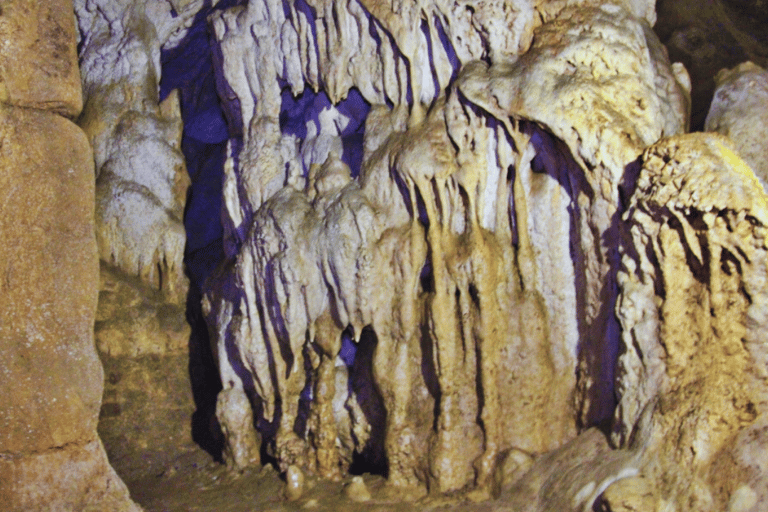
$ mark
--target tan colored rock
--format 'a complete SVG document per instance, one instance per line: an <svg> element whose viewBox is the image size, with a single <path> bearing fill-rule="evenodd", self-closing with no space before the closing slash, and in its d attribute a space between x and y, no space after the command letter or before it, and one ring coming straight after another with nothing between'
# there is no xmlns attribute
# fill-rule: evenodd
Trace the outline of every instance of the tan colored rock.
<svg viewBox="0 0 768 512"><path fill-rule="evenodd" d="M765 303L768 292L767 240L768 198L751 170L737 155L728 138L711 134L694 134L662 140L645 151L636 190L625 218L622 265L619 275L620 297L616 311L622 324L623 355L619 358L618 389L620 396L614 440L621 447L642 439L642 474L657 484L660 511L667 507L691 510L726 510L729 502L748 503L747 491L738 491L745 485L760 498L767 491L765 475L758 472L747 453L766 453L764 429L768 400L768 350Z"/></svg>
<svg viewBox="0 0 768 512"><path fill-rule="evenodd" d="M240 470L260 463L261 438L254 427L254 414L248 398L242 390L231 388L218 394L217 401L217 417L226 441L223 456L226 464L233 469Z"/></svg>
<svg viewBox="0 0 768 512"><path fill-rule="evenodd" d="M0 228L3 301L0 310L0 387L0 492L9 510L108 508L118 510L136 510L123 484L110 467L95 430L101 399L103 374L92 340L98 285L98 263L93 232L93 190L92 155L85 136L73 123L53 113L3 106L0 110L0 135L3 172L0 182L4 195Z"/></svg>
<svg viewBox="0 0 768 512"><path fill-rule="evenodd" d="M113 465L128 482L137 475L158 474L182 451L194 446L190 424L195 408L192 392L190 365L191 328L187 321L184 307L168 301L165 294L134 276L129 275L101 262L98 305L94 330L96 346L104 368L104 394L99 420L98 431Z"/></svg>
<svg viewBox="0 0 768 512"><path fill-rule="evenodd" d="M51 0L43 2L31 2L24 0L10 0L3 3L0 12L0 102L13 105L50 111L71 118L77 116L82 108L82 96L76 48L76 28L72 15L72 0Z"/></svg>
<svg viewBox="0 0 768 512"><path fill-rule="evenodd" d="M765 142L768 137L768 122L764 113L768 111L768 72L751 62L745 62L731 69L723 69L717 75L715 81L716 88L710 109L705 121L705 131L713 131L728 136L733 140L738 153L750 166L754 170L764 189L768 183L768 149Z"/></svg>
<svg viewBox="0 0 768 512"><path fill-rule="evenodd" d="M357 503L363 503L371 500L371 495L362 477L360 476L354 476L348 484L344 488L344 495L350 500Z"/></svg>
<svg viewBox="0 0 768 512"><path fill-rule="evenodd" d="M96 346L102 358L108 357L117 358L121 357L136 358L144 356L183 355L187 353L191 329L186 319L184 306L168 301L163 292L102 262L100 268L99 303L94 331Z"/></svg>
<svg viewBox="0 0 768 512"><path fill-rule="evenodd" d="M539 512L560 511L585 512L599 509L593 508L605 490L628 481L634 480L638 472L638 453L631 450L612 450L605 436L596 429L589 429L559 448L538 458L532 465L529 471L510 488L504 488L500 500L495 510L513 510L523 512Z"/></svg>
<svg viewBox="0 0 768 512"><path fill-rule="evenodd" d="M10 388L1 395L3 420L2 451L37 451L74 442L83 443L92 439L101 398L102 380L101 368L93 346L92 328L97 290L97 263L92 232L92 179L89 147L80 130L70 122L52 113L2 106L2 114L3 166L13 172L3 173L1 187L5 191L2 237L5 297L3 303L2 338L7 346L3 351L5 376L1 381ZM81 368L75 376L71 374L74 368ZM20 386L11 383L28 383Z"/></svg>
<svg viewBox="0 0 768 512"><path fill-rule="evenodd" d="M300 499L305 490L305 478L301 469L296 466L292 465L286 469L285 476L284 497L289 501L295 501Z"/></svg>
<svg viewBox="0 0 768 512"><path fill-rule="evenodd" d="M640 476L620 480L610 485L603 493L599 500L599 506L598 510L602 512L640 512L657 510L659 506L659 500L656 491L656 483L650 479Z"/></svg>
<svg viewBox="0 0 768 512"><path fill-rule="evenodd" d="M645 147L664 135L684 132L687 122L687 92L680 80L685 78L684 69L674 70L649 25L618 5L570 7L560 11L558 17L536 29L532 48L513 65L502 64L486 70L484 65L468 66L458 80L458 88L468 99L508 125L511 117L519 123L533 122L539 128L516 128L527 135L533 172L524 178L526 223L531 227L531 243L538 262L524 271L542 292L548 311L557 312L548 319L553 338L560 340L566 353L579 357L577 404L580 426L609 423L613 408L613 370L618 344L618 329L613 312L616 247L608 241L616 239L621 188L631 181L632 165Z"/></svg>
<svg viewBox="0 0 768 512"><path fill-rule="evenodd" d="M685 128L687 108L683 69L673 70L648 25L617 5L568 7L538 30L528 53L490 66L480 63L465 67L454 86L421 117L399 105L374 107L366 123L365 166L354 180L332 146L341 119L331 106L319 115L321 125L310 144L287 136L278 144L276 63L286 54L258 45L259 55L274 51L273 60L259 60L256 68L246 69L227 62L272 30L273 19L257 25L265 32L246 36L236 24L264 14L251 4L228 11L214 22L223 54L222 76L240 100L245 140L239 154L233 144L225 170L225 218L230 225L230 261L210 283L205 303L225 390L255 389L263 420L279 425L267 438L282 469L297 465L331 479L345 469L350 428L354 433L354 451L385 453L389 482L395 487L450 492L476 487L475 496L488 496L497 481L504 454L524 452L534 456L558 448L576 435L577 427L610 422L614 403L612 366L618 346L618 328L613 317L613 277L618 255L606 241L617 235L619 188L644 146ZM351 367L347 414L333 414L338 391L336 366L345 330L371 359ZM263 103L253 103L255 82L265 92ZM312 391L308 414L302 411L306 389ZM307 179L293 179L291 173L305 166ZM510 468L508 482L521 477ZM320 153L322 131L329 137ZM302 150L312 148L309 162Z"/></svg>
<svg viewBox="0 0 768 512"><path fill-rule="evenodd" d="M88 512L98 512L106 510L118 512L139 512L143 510L128 498L128 489L110 465L101 442L95 438L82 445L71 445L62 449L52 449L36 454L28 454L19 458L5 458L0 461L0 494L3 498L3 509L12 512L25 512L35 510L68 510Z"/></svg>

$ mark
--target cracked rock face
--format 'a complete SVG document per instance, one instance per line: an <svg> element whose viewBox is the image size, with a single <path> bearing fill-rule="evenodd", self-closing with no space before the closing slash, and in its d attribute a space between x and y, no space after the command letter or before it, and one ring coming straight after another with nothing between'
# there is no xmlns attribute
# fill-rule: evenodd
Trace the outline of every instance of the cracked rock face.
<svg viewBox="0 0 768 512"><path fill-rule="evenodd" d="M390 484L446 492L475 487L481 495L490 491L509 453L543 454L566 444L583 427L610 423L614 408L613 364L620 342L614 310L620 189L631 187L638 155L658 138L685 131L688 83L684 68L671 66L647 22L620 5L547 4L479 5L448 18L451 5L424 5L409 18L407 9L396 18L380 4L248 3L211 19L218 44L219 90L240 141L230 142L224 185L226 249L230 259L210 281L204 302L227 400L220 402L219 417L235 417L225 410L235 392L250 398L259 430L283 471L298 466L332 479L346 472L355 451L386 465ZM291 104L292 97L320 94L331 100L302 130L291 128L283 106ZM361 169L349 169L347 126L365 115ZM503 43L493 33L500 10L514 16ZM248 453L250 436L229 431L232 453ZM343 101L352 94L364 100L368 108L354 110ZM608 483L626 468L620 464L601 477ZM355 344L354 360L344 359L345 346Z"/></svg>

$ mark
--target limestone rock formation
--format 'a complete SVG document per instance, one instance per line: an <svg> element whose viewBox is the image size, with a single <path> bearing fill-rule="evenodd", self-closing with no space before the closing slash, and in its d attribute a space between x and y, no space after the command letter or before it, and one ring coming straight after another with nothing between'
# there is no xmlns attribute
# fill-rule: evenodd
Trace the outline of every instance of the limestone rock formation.
<svg viewBox="0 0 768 512"><path fill-rule="evenodd" d="M139 510L128 498L127 489L109 465L96 431L104 375L94 347L93 327L98 289L98 263L93 228L94 191L92 153L84 133L64 116L76 116L82 106L75 47L75 28L69 1L46 2L4 1L0 18L0 70L0 159L3 171L1 176L0 255L3 297L0 314L0 495L4 511L48 510Z"/></svg>
<svg viewBox="0 0 768 512"><path fill-rule="evenodd" d="M99 303L95 330L97 347L107 374L99 431L111 460L126 478L150 470L160 473L175 451L192 445L191 417L195 409L190 381L190 329L186 315L188 284L183 262L186 239L183 216L190 181L181 149L183 127L179 91L173 91L160 101L161 51L178 44L205 2L200 1L184 2L114 0L74 1L74 8L82 38L80 45L80 62L85 104L78 121L93 145L96 170L96 235L101 267Z"/></svg>
<svg viewBox="0 0 768 512"><path fill-rule="evenodd" d="M736 145L738 154L746 161L755 172L764 188L768 182L768 149L765 142L768 137L768 120L764 117L768 109L768 72L751 62L745 62L729 70L723 69L716 76L716 88L711 106L705 122L705 130L717 132L729 136Z"/></svg>
<svg viewBox="0 0 768 512"><path fill-rule="evenodd" d="M183 270L185 235L182 219L187 187L189 182L180 148L182 129L177 95L171 95L160 105L158 93L161 47L176 43L202 5L202 1L180 2L178 13L173 3L157 0L140 1L76 0L74 6L83 39L80 43L80 63L84 95L84 108L78 122L88 136L94 149L96 168L96 232L100 258L128 274L136 276L163 292L169 301L184 304L187 286Z"/></svg>
<svg viewBox="0 0 768 512"><path fill-rule="evenodd" d="M688 81L684 69L670 64L647 22L618 4L593 6L583 2L505 6L515 16L503 45L491 32L500 4L480 4L448 23L442 3L424 5L412 16L395 16L378 4L295 2L286 10L272 3L250 2L212 19L218 44L219 88L240 141L231 141L224 184L228 262L209 283L205 304L225 392L250 398L259 429L283 471L297 465L331 479L345 472L354 452L384 458L390 483L402 487L427 486L436 493L477 487L479 497L490 492L500 462L514 452L541 454L562 446L582 428L610 422L614 407L613 364L620 333L613 314L618 256L610 241L618 236L620 187L633 179L633 163L649 143L686 130ZM289 119L291 102L311 94L331 101L314 117ZM344 130L364 116L362 169L350 169L351 133ZM343 359L350 343L357 345L353 361ZM632 4L643 17L650 11ZM362 62L356 55L376 55Z"/></svg>
<svg viewBox="0 0 768 512"><path fill-rule="evenodd" d="M645 150L636 190L624 219L617 313L622 325L622 345L616 386L620 399L616 414L614 441L618 446L642 445L641 474L655 484L654 494L660 510L760 510L768 495L768 478L764 462L768 447L765 433L768 390L768 348L766 308L766 222L768 218L768 198L749 167L737 156L728 138L710 134L692 134L663 140Z"/></svg>
<svg viewBox="0 0 768 512"><path fill-rule="evenodd" d="M376 506L381 496L470 511L479 500L483 510L557 511L757 511L768 498L768 253L768 197L746 160L762 175L764 139L753 116L765 109L765 40L760 0L715 0L697 11L690 2L638 0L420 0L416 2L355 0L73 0L79 39L69 2L6 0L0 7L0 157L4 164L0 259L0 497L10 510L137 510L106 456L127 476L161 472L180 446L191 446L195 381L194 338L186 319L204 277L203 304L222 388L214 405L230 482L246 477L264 460L273 460L285 480L270 487L297 507L317 506L317 479L331 480L348 507ZM190 293L184 273L184 208L222 208L187 223L200 229L186 249L195 284ZM706 127L722 133L686 135L692 110L696 129L702 124L714 70L753 60L721 73ZM208 158L192 175L207 187L189 206L184 152ZM178 66L196 50L213 53L193 60L206 69L160 82L166 67ZM386 474L387 487L380 477L347 477L360 469ZM221 180L207 174L226 151ZM198 91L183 88L202 76Z"/></svg>

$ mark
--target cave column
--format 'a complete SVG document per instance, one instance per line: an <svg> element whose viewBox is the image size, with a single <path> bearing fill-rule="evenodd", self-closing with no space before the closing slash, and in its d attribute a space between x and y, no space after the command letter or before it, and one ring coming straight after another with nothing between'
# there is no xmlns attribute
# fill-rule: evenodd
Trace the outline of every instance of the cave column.
<svg viewBox="0 0 768 512"><path fill-rule="evenodd" d="M337 434L336 422L334 417L333 402L336 392L336 358L340 350L342 330L338 326L328 309L315 321L314 338L314 344L320 352L316 382L314 384L314 397L311 420L313 429L313 443L316 453L317 472L321 477L337 480L341 479L339 451L336 446Z"/></svg>
<svg viewBox="0 0 768 512"><path fill-rule="evenodd" d="M85 134L71 121L83 108L71 0L32 1L11 0L3 2L0 14L0 159L4 172L0 173L0 259L2 300L0 310L0 498L4 510L91 510L138 511L125 486L110 466L96 430L103 387L103 371L95 349L93 331L99 280L98 260L94 231L94 181L92 152Z"/></svg>

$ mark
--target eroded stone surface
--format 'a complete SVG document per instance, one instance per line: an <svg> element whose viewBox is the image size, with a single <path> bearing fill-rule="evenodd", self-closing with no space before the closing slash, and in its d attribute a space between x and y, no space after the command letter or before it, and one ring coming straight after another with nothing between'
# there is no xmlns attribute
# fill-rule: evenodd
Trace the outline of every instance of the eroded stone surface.
<svg viewBox="0 0 768 512"><path fill-rule="evenodd" d="M78 115L82 107L82 98L76 48L76 27L71 15L72 0L52 0L44 2L30 2L23 0L12 0L3 3L0 13L0 101L6 104L52 111L70 118Z"/></svg>
<svg viewBox="0 0 768 512"><path fill-rule="evenodd" d="M73 123L53 113L2 105L0 109L2 175L0 183L3 193L0 227L3 300L0 315L0 493L8 510L112 508L119 510L137 510L128 497L127 490L107 462L95 429L101 400L103 372L92 341L98 284L98 263L93 232L93 178L92 155L85 136Z"/></svg>
<svg viewBox="0 0 768 512"><path fill-rule="evenodd" d="M620 297L617 310L622 326L623 353L619 359L618 390L621 398L617 409L614 439L619 446L643 443L643 474L658 484L659 508L726 510L730 499L743 502L735 495L744 484L759 496L765 494L766 480L745 457L747 446L751 453L765 453L765 436L758 433L765 429L768 349L765 325L767 196L749 167L738 157L727 138L709 134L694 134L663 140L645 151L635 193L623 229L622 268L619 274Z"/></svg>

